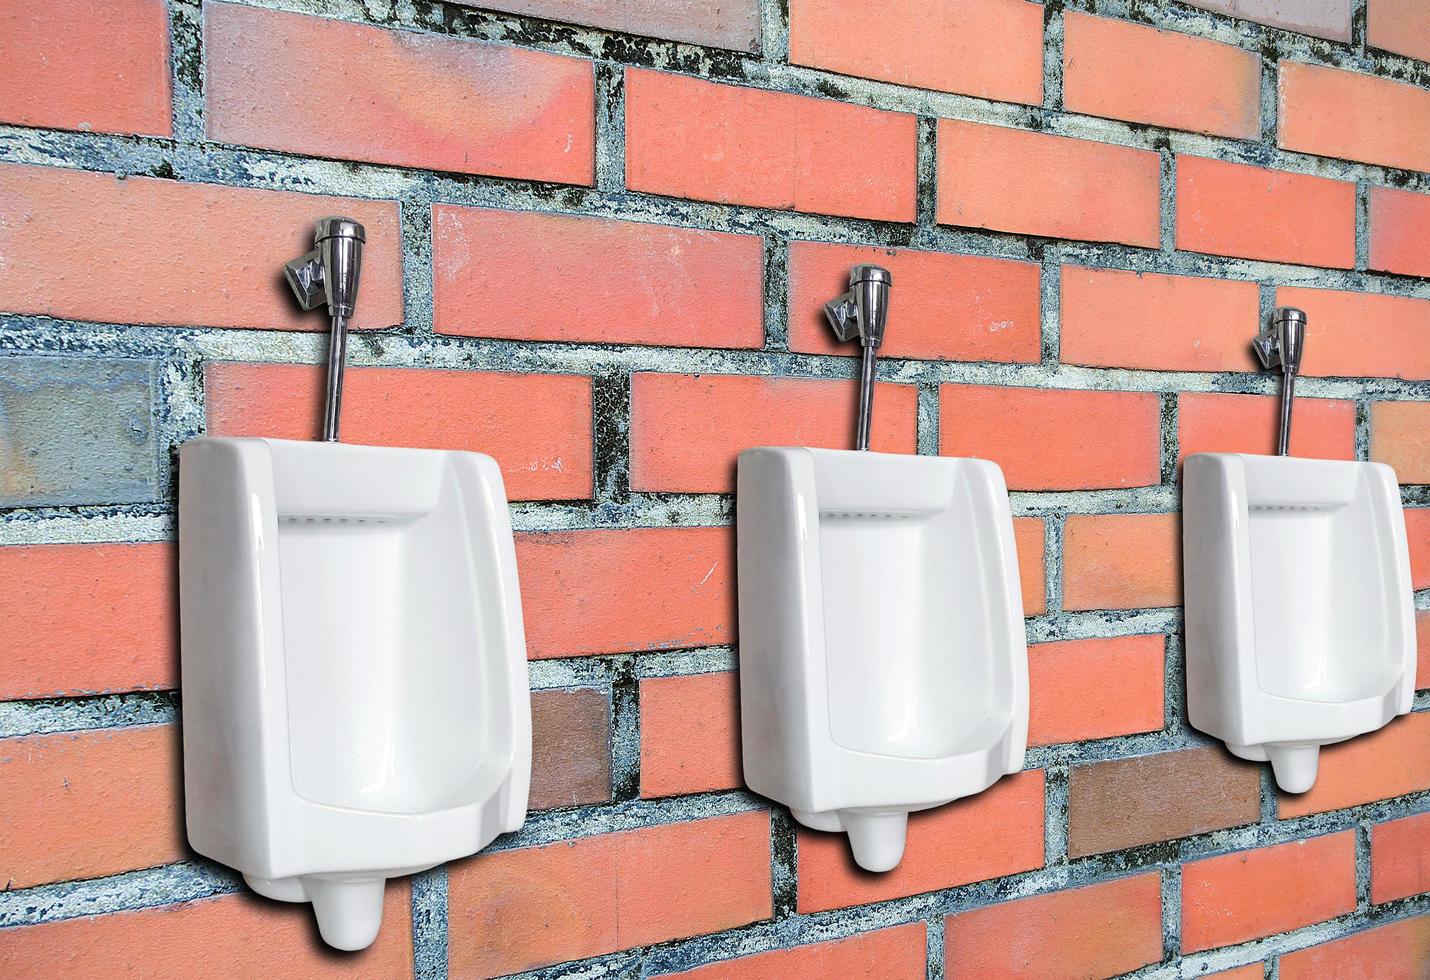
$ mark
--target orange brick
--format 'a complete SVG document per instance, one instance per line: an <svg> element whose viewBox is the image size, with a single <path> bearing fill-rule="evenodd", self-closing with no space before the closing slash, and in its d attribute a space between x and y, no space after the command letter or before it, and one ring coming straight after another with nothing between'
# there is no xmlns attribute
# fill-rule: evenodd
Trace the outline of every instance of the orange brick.
<svg viewBox="0 0 1430 980"><path fill-rule="evenodd" d="M708 201L904 222L914 219L916 171L916 117L816 98L728 85L647 70L626 70L626 180L630 190ZM850 133L860 133L860 152L850 152Z"/></svg>
<svg viewBox="0 0 1430 980"><path fill-rule="evenodd" d="M1430 588L1430 508L1408 508L1404 512L1409 546L1412 588L1417 590Z"/></svg>
<svg viewBox="0 0 1430 980"><path fill-rule="evenodd" d="M761 810L480 855L449 869L449 966L454 976L496 976L648 944L728 929L772 916L769 813Z"/></svg>
<svg viewBox="0 0 1430 980"><path fill-rule="evenodd" d="M1417 642L1417 689L1425 689L1430 688L1430 611L1417 611L1416 616Z"/></svg>
<svg viewBox="0 0 1430 980"><path fill-rule="evenodd" d="M1064 567L1063 608L1068 610L1117 609L1175 606L1181 604L1181 538L1179 514L1115 514L1111 515L1072 515L1067 518L1064 533Z"/></svg>
<svg viewBox="0 0 1430 980"><path fill-rule="evenodd" d="M412 976L411 890L407 878L389 880L384 897L381 929L374 944L361 952L336 955L317 940L310 913L300 906L267 901L246 893L159 907L6 929L0 941L0 973L12 980L144 980L156 977L263 977L272 980L317 980L321 978L392 978Z"/></svg>
<svg viewBox="0 0 1430 980"><path fill-rule="evenodd" d="M1046 613L1045 532L1045 524L1041 518L1027 517L1014 517L1013 524L1015 547L1018 557L1021 591L1025 617Z"/></svg>
<svg viewBox="0 0 1430 980"><path fill-rule="evenodd" d="M1430 170L1430 91L1407 83L1334 68L1283 61L1279 63L1278 142L1286 149L1413 170Z"/></svg>
<svg viewBox="0 0 1430 980"><path fill-rule="evenodd" d="M1430 61L1430 16L1421 0L1369 0L1367 11L1367 41L1371 46L1398 53L1423 61Z"/></svg>
<svg viewBox="0 0 1430 980"><path fill-rule="evenodd" d="M1430 195L1372 185L1369 191L1369 212L1370 242L1368 264L1370 268L1408 275L1430 277Z"/></svg>
<svg viewBox="0 0 1430 980"><path fill-rule="evenodd" d="M1263 980L1265 973L1264 963L1258 962L1227 970L1205 975L1209 978L1218 978L1218 980Z"/></svg>
<svg viewBox="0 0 1430 980"><path fill-rule="evenodd" d="M0 700L175 687L177 683L176 557L172 543L92 545L75 544L0 547L0 580L9 583L5 630L0 631Z"/></svg>
<svg viewBox="0 0 1430 980"><path fill-rule="evenodd" d="M6 275L0 277L0 309L10 312L119 323L327 330L326 317L302 313L278 273L283 263L312 248L313 221L340 212L363 222L367 232L360 296L353 323L354 328L391 326L403 322L401 240L396 203L249 189L17 165L0 165L0 191L8 218L0 224L0 254L5 256Z"/></svg>
<svg viewBox="0 0 1430 980"><path fill-rule="evenodd" d="M1283 819L1343 808L1430 789L1430 713L1412 713L1396 719L1381 730L1321 749L1317 779L1311 791L1298 795L1281 794L1278 799L1278 814Z"/></svg>
<svg viewBox="0 0 1430 980"><path fill-rule="evenodd" d="M1160 397L1154 393L1062 390L987 386L943 385L940 391L940 454L947 456L971 456L993 460L1002 467L1009 490L1081 489L1154 485L1160 480Z"/></svg>
<svg viewBox="0 0 1430 980"><path fill-rule="evenodd" d="M1042 104L1043 15L1038 6L1018 0L984 0L976 4L949 4L931 0L884 0L874 18L859 0L792 0L789 6L790 62L897 84L1035 105Z"/></svg>
<svg viewBox="0 0 1430 980"><path fill-rule="evenodd" d="M846 835L798 829L797 851L798 875L798 912L805 913L870 903L942 889L1042 867L1044 856L1044 784L1041 770L1006 776L978 795L910 815L905 855L898 867L884 874L870 875L853 864Z"/></svg>
<svg viewBox="0 0 1430 980"><path fill-rule="evenodd" d="M0 884L5 889L17 889L50 882L97 877L179 861L187 855L183 841L178 732L174 726L162 725L102 731L0 739Z"/></svg>
<svg viewBox="0 0 1430 980"><path fill-rule="evenodd" d="M857 408L855 387L846 381L725 375L678 375L639 373L632 377L630 487L637 491L733 493L738 453L751 446L774 445L853 449ZM879 451L909 453L916 451L917 390L911 386L880 382L876 388L870 447Z"/></svg>
<svg viewBox="0 0 1430 980"><path fill-rule="evenodd" d="M1176 159L1176 246L1180 250L1299 264L1348 268L1354 263L1355 189L1352 183L1179 154Z"/></svg>
<svg viewBox="0 0 1430 980"><path fill-rule="evenodd" d="M782 980L823 977L853 980L923 980L927 969L926 929L922 921L906 925L863 933L841 940L806 945L726 960L670 976L698 980Z"/></svg>
<svg viewBox="0 0 1430 980"><path fill-rule="evenodd" d="M21 125L95 132L171 136L172 129L167 8L163 0L117 0L97 6L84 0L0 0L0 87L0 121Z"/></svg>
<svg viewBox="0 0 1430 980"><path fill-rule="evenodd" d="M1204 452L1232 452L1270 455L1276 453L1279 421L1279 397L1228 393L1185 393L1178 394L1179 436L1179 465L1186 456ZM1294 403L1291 452L1295 456L1328 459L1355 460L1355 404L1345 400L1298 397Z"/></svg>
<svg viewBox="0 0 1430 980"><path fill-rule="evenodd" d="M1391 465L1395 470L1401 484L1430 484L1430 402L1377 402L1371 406L1371 459Z"/></svg>
<svg viewBox="0 0 1430 980"><path fill-rule="evenodd" d="M1259 291L1256 283L1070 266L1061 267L1060 359L1063 363L1171 371L1252 371L1258 369L1249 341L1259 319Z"/></svg>
<svg viewBox="0 0 1430 980"><path fill-rule="evenodd" d="M716 5L703 0L582 0L578 4L567 0L480 0L481 8L514 12L551 20L587 25L627 33L755 53L759 49L760 21L758 0L724 0ZM478 6L476 0L460 0L466 6Z"/></svg>
<svg viewBox="0 0 1430 980"><path fill-rule="evenodd" d="M589 185L594 179L594 74L589 61L537 51L430 34L387 30L325 17L315 17L224 3L205 4L205 108L208 137L223 142L316 156L392 165ZM315 104L313 93L323 93L321 111L297 109Z"/></svg>
<svg viewBox="0 0 1430 980"><path fill-rule="evenodd" d="M1029 745L1047 745L1161 730L1164 722L1164 636L1150 635L1034 644L1029 647L1030 712L1028 738ZM1107 683L1114 676L1117 684Z"/></svg>
<svg viewBox="0 0 1430 980"><path fill-rule="evenodd" d="M484 452L500 465L510 499L583 499L592 495L591 383L588 378L569 375L531 375L447 370L348 367L345 377L342 434L346 442ZM213 362L204 368L209 434L314 440L319 430L324 369L315 366Z"/></svg>
<svg viewBox="0 0 1430 980"><path fill-rule="evenodd" d="M1277 289L1276 304L1299 307L1307 313L1312 342L1307 343L1301 369L1303 374L1319 376L1362 377L1382 376L1418 380L1430 379L1430 345L1423 341L1430 329L1430 300L1383 295L1298 287L1283 287Z"/></svg>
<svg viewBox="0 0 1430 980"><path fill-rule="evenodd" d="M742 784L738 677L733 671L699 675L645 679L640 682L641 796L650 798L735 788Z"/></svg>
<svg viewBox="0 0 1430 980"><path fill-rule="evenodd" d="M945 955L950 977L1037 977L1041 980L1071 980L1119 975L1162 959L1160 876L1154 873L1058 892L1034 896L950 916L946 921Z"/></svg>
<svg viewBox="0 0 1430 980"><path fill-rule="evenodd" d="M850 267L869 262L889 269L897 286L897 300L891 304L881 356L964 361L1035 362L1040 359L1040 294L1038 266L1032 263L903 249L810 242L792 242L789 255L789 340L791 351L858 356L858 344L838 343L825 319L824 304L848 288Z"/></svg>
<svg viewBox="0 0 1430 980"><path fill-rule="evenodd" d="M434 326L438 333L542 341L568 341L732 348L763 347L763 247L759 237L602 218L437 205L433 210ZM494 283L521 284L521 288L493 288Z"/></svg>
<svg viewBox="0 0 1430 980"><path fill-rule="evenodd" d="M1280 956L1279 977L1283 980L1419 980L1424 980L1426 963L1430 963L1430 915L1421 915Z"/></svg>
<svg viewBox="0 0 1430 980"><path fill-rule="evenodd" d="M941 119L937 130L937 219L940 224L959 225L1056 238L1095 240L1155 247L1159 240L1159 159L1154 152L997 126Z"/></svg>
<svg viewBox="0 0 1430 980"><path fill-rule="evenodd" d="M518 534L516 543L528 653L533 658L709 646L730 643L734 638L734 536L732 528L642 528Z"/></svg>
<svg viewBox="0 0 1430 980"><path fill-rule="evenodd" d="M1236 944L1244 941L1289 931L1351 912L1356 905L1354 832L1345 832L1196 861L1184 865L1182 875L1183 908L1182 919L1183 951L1190 952Z"/></svg>
<svg viewBox="0 0 1430 980"><path fill-rule="evenodd" d="M1064 102L1069 111L1250 140L1260 135L1260 58L1255 54L1230 45L1108 18L1069 12L1064 17Z"/></svg>
<svg viewBox="0 0 1430 980"><path fill-rule="evenodd" d="M1374 825L1371 832L1371 901L1378 904L1430 891L1430 812Z"/></svg>

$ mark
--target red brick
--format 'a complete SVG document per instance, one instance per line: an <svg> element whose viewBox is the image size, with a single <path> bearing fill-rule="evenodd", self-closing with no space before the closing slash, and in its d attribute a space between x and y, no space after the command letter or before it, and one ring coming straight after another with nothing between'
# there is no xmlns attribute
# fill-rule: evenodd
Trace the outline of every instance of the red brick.
<svg viewBox="0 0 1430 980"><path fill-rule="evenodd" d="M653 943L728 929L772 916L772 891L768 811L754 812L669 824L534 847L482 854L449 869L449 966L454 976L496 976Z"/></svg>
<svg viewBox="0 0 1430 980"><path fill-rule="evenodd" d="M940 391L940 454L947 456L971 456L993 460L1001 466L1010 490L1048 490L1147 486L1160 482L1160 398L1156 393L1065 390L943 384Z"/></svg>
<svg viewBox="0 0 1430 980"><path fill-rule="evenodd" d="M845 939L799 946L726 960L669 976L697 980L783 980L824 977L848 980L924 980L927 964L926 929L922 921L906 925L858 934Z"/></svg>
<svg viewBox="0 0 1430 980"><path fill-rule="evenodd" d="M1343 808L1430 789L1430 713L1413 713L1396 719L1380 730L1321 749L1316 783L1310 791L1300 795L1279 794L1278 813L1282 819Z"/></svg>
<svg viewBox="0 0 1430 980"><path fill-rule="evenodd" d="M1355 189L1352 183L1179 154L1176 159L1176 245L1179 250L1309 265L1349 268L1354 264Z"/></svg>
<svg viewBox="0 0 1430 980"><path fill-rule="evenodd" d="M1014 517L1013 522L1015 546L1018 558L1022 599L1025 616L1040 615L1046 611L1045 534L1045 523L1041 518L1027 517Z"/></svg>
<svg viewBox="0 0 1430 980"><path fill-rule="evenodd" d="M21 125L93 132L170 136L172 129L167 7L163 0L115 0L98 6L85 0L0 0L0 87L0 121Z"/></svg>
<svg viewBox="0 0 1430 980"><path fill-rule="evenodd" d="M1401 484L1430 484L1430 410L1430 402L1376 402L1371 407L1371 459L1391 465L1395 470Z"/></svg>
<svg viewBox="0 0 1430 980"><path fill-rule="evenodd" d="M1430 688L1430 611L1418 611L1416 615L1417 645L1417 689L1425 689Z"/></svg>
<svg viewBox="0 0 1430 980"><path fill-rule="evenodd" d="M588 378L569 375L532 375L450 370L348 367L346 374L341 432L346 441L365 444L473 451L489 454L499 463L510 499L585 499L592 495L591 383ZM314 440L319 432L324 369L316 366L213 362L204 369L209 434Z"/></svg>
<svg viewBox="0 0 1430 980"><path fill-rule="evenodd" d="M1161 730L1164 720L1164 636L1151 635L1045 643L1029 645L1030 712L1028 739L1029 745L1047 745ZM1115 676L1116 684L1106 682Z"/></svg>
<svg viewBox="0 0 1430 980"><path fill-rule="evenodd" d="M734 536L732 528L644 528L519 534L516 541L528 654L534 659L576 655L709 646L730 643L734 638Z"/></svg>
<svg viewBox="0 0 1430 980"><path fill-rule="evenodd" d="M798 881L797 911L804 913L870 903L942 889L1042 867L1044 856L1044 788L1042 771L1030 771L1004 777L983 793L936 808L910 814L906 847L902 862L893 871L873 876L853 864L846 835L799 829L797 847Z"/></svg>
<svg viewBox="0 0 1430 980"><path fill-rule="evenodd" d="M1254 139L1260 135L1260 57L1235 46L1113 19L1068 12L1064 19L1064 103L1069 111L1243 139Z"/></svg>
<svg viewBox="0 0 1430 980"><path fill-rule="evenodd" d="M1038 105L1042 103L1043 15L1037 5L1017 0L983 0L974 4L950 4L932 0L884 0L875 17L857 0L792 0L789 7L790 62L855 76L926 89L959 93L990 99Z"/></svg>
<svg viewBox="0 0 1430 980"><path fill-rule="evenodd" d="M1353 377L1383 376L1417 380L1430 379L1430 345L1424 342L1430 331L1430 300L1302 287L1283 287L1277 289L1276 304L1299 307L1307 313L1310 339L1306 346L1301 368L1303 375Z"/></svg>
<svg viewBox="0 0 1430 980"><path fill-rule="evenodd" d="M582 0L578 4L567 0L457 0L465 5L510 12L646 36L756 53L759 47L760 31L759 6L757 0L722 0L717 5L701 0Z"/></svg>
<svg viewBox="0 0 1430 980"><path fill-rule="evenodd" d="M850 267L871 262L889 269L897 286L896 300L891 304L881 356L964 361L1037 362L1040 358L1040 294L1038 266L1033 263L903 249L810 242L792 242L789 255L790 349L801 353L857 355L858 345L837 342L824 315L824 304L847 289Z"/></svg>
<svg viewBox="0 0 1430 980"><path fill-rule="evenodd" d="M609 801L611 797L610 696L597 688L536 690L531 692L532 732L532 764L528 808L533 811Z"/></svg>
<svg viewBox="0 0 1430 980"><path fill-rule="evenodd" d="M1182 875L1182 923L1183 951L1190 952L1213 948L1289 931L1354 911L1356 904L1354 832L1345 832L1196 861L1184 865Z"/></svg>
<svg viewBox="0 0 1430 980"><path fill-rule="evenodd" d="M740 741L738 677L733 671L698 675L644 679L640 682L641 796L651 798L735 788L742 784Z"/></svg>
<svg viewBox="0 0 1430 980"><path fill-rule="evenodd" d="M1252 371L1258 369L1249 341L1259 319L1259 289L1256 283L1070 266L1061 267L1060 362L1073 364L1169 371Z"/></svg>
<svg viewBox="0 0 1430 980"><path fill-rule="evenodd" d="M408 31L394 31L342 21L224 3L205 4L206 127L209 138L222 142L343 160L589 185L594 177L594 79L592 62L528 49Z"/></svg>
<svg viewBox="0 0 1430 980"><path fill-rule="evenodd" d="M412 976L411 888L406 878L388 880L384 896L382 922L376 942L364 951L336 955L317 939L310 913L300 906L268 901L246 893L184 903L7 929L0 940L0 973L10 980L146 980L157 977L266 978L270 980L310 980L349 978L372 980Z"/></svg>
<svg viewBox="0 0 1430 980"><path fill-rule="evenodd" d="M1369 190L1369 215L1370 241L1368 261L1369 268L1407 275L1430 277L1430 195L1372 185Z"/></svg>
<svg viewBox="0 0 1430 980"><path fill-rule="evenodd" d="M1279 978L1283 980L1424 980L1426 963L1430 963L1430 915L1422 915L1391 924L1363 931L1344 938L1284 954L1280 957Z"/></svg>
<svg viewBox="0 0 1430 980"><path fill-rule="evenodd" d="M763 246L759 237L602 218L437 205L433 210L434 326L438 333L538 341L563 341L759 349L763 344ZM493 288L494 283L521 284L521 288Z"/></svg>
<svg viewBox="0 0 1430 980"><path fill-rule="evenodd" d="M178 730L165 725L90 732L0 739L0 890L19 889L50 882L97 877L179 861L186 856L182 823Z"/></svg>
<svg viewBox="0 0 1430 980"><path fill-rule="evenodd" d="M700 79L638 69L626 70L626 179L630 190L716 202L905 222L914 219L916 168L916 117L816 98L715 83ZM859 133L860 152L850 152L850 133Z"/></svg>
<svg viewBox="0 0 1430 980"><path fill-rule="evenodd" d="M0 277L0 308L9 312L104 322L283 329L327 330L326 317L301 312L278 272L284 263L312 248L313 222L336 212L361 220L367 232L359 300L352 325L356 328L391 326L403 322L401 238L396 203L319 196L16 165L0 165L0 196L8 219L0 224L0 255L5 255L6 275Z"/></svg>
<svg viewBox="0 0 1430 980"><path fill-rule="evenodd" d="M1371 901L1378 904L1430 891L1430 812L1374 825L1371 832Z"/></svg>
<svg viewBox="0 0 1430 980"><path fill-rule="evenodd" d="M1056 238L1095 240L1155 247L1159 240L1159 159L1154 152L1009 128L941 119L937 130L937 222Z"/></svg>
<svg viewBox="0 0 1430 980"><path fill-rule="evenodd" d="M1035 977L1045 980L1072 980L1119 975L1162 959L1160 876L1154 873L1058 892L1034 896L950 916L946 921L945 957L950 976L962 978Z"/></svg>
<svg viewBox="0 0 1430 980"><path fill-rule="evenodd" d="M1181 604L1181 534L1178 514L1114 514L1110 515L1072 515L1067 518L1064 531L1063 563L1064 569L1063 608L1068 610L1119 609L1175 606Z"/></svg>
<svg viewBox="0 0 1430 980"><path fill-rule="evenodd" d="M1430 61L1430 13L1420 0L1369 0L1367 11L1367 41L1369 45L1408 56L1423 61Z"/></svg>
<svg viewBox="0 0 1430 980"><path fill-rule="evenodd" d="M168 689L176 686L178 662L176 600L176 557L171 543L79 545L75 544L0 547L0 580L9 583L5 630L0 631L0 700L91 694L113 691Z"/></svg>
<svg viewBox="0 0 1430 980"><path fill-rule="evenodd" d="M1068 853L1073 859L1181 838L1257 822L1260 817L1260 775L1262 768L1234 759L1220 745L1102 761L1071 767L1068 779ZM1104 684L1115 675L1105 674L1100 677Z"/></svg>
<svg viewBox="0 0 1430 980"><path fill-rule="evenodd" d="M1430 588L1430 508L1408 508L1404 511L1409 547L1412 588L1416 590Z"/></svg>
<svg viewBox="0 0 1430 980"><path fill-rule="evenodd" d="M784 445L853 449L857 403L855 387L846 381L721 375L685 375L638 373L632 377L630 486L635 491L733 493L738 453L751 446ZM911 453L916 449L917 390L912 386L880 383L877 387L870 447L879 451Z"/></svg>
<svg viewBox="0 0 1430 980"><path fill-rule="evenodd" d="M1228 393L1184 393L1178 394L1179 465L1187 455L1205 452L1232 452L1270 455L1276 453L1279 421L1279 397ZM1299 397L1295 400L1291 436L1291 453L1296 456L1326 459L1355 460L1355 403L1344 400Z"/></svg>
<svg viewBox="0 0 1430 980"><path fill-rule="evenodd" d="M1286 149L1413 170L1430 170L1430 91L1407 83L1334 68L1283 61L1279 65L1278 141Z"/></svg>

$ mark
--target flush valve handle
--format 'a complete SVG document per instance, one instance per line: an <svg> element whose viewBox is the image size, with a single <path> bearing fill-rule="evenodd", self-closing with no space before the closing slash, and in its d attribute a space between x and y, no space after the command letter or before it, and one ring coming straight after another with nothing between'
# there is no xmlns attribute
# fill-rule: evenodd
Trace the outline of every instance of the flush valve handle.
<svg viewBox="0 0 1430 980"><path fill-rule="evenodd" d="M1253 349L1264 368L1268 370L1280 369L1282 375L1278 451L1279 455L1289 455L1290 428L1294 398L1295 377L1299 371L1303 352L1307 317L1304 311L1293 307L1278 307L1270 322L1252 342Z"/></svg>
<svg viewBox="0 0 1430 980"><path fill-rule="evenodd" d="M892 276L887 269L873 265L856 265L851 270L849 291L825 305L826 316L835 335L842 342L849 342L857 337L861 345L861 361L858 422L855 447L863 451L869 448L876 357L886 325Z"/></svg>

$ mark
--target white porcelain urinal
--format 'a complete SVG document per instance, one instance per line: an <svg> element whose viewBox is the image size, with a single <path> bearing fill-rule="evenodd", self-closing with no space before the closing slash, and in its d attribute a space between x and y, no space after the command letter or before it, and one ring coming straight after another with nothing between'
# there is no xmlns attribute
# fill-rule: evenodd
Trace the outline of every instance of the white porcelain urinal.
<svg viewBox="0 0 1430 980"><path fill-rule="evenodd" d="M530 720L525 648L512 538L500 470L487 455L259 439L195 439L181 451L179 513L184 761L188 838L195 851L240 870L253 890L279 901L312 902L324 941L342 950L371 944L380 926L384 881L472 853L524 820L530 771Z"/></svg>
<svg viewBox="0 0 1430 980"><path fill-rule="evenodd" d="M1286 792L1306 792L1315 782L1320 747L1377 729L1410 709L1415 687L1416 650L1406 531L1395 474L1383 464L1235 454L1197 454L1186 459L1183 497L1187 699L1191 724L1225 742L1234 756L1271 763L1277 784Z"/></svg>
<svg viewBox="0 0 1430 980"><path fill-rule="evenodd" d="M790 806L795 820L817 830L848 833L855 861L872 872L892 869L902 858L908 814L977 793L1024 764L1028 714L1027 657L1019 580L1007 494L1000 469L989 461L800 448L755 448L741 453L738 465L739 662L744 776L750 789Z"/></svg>

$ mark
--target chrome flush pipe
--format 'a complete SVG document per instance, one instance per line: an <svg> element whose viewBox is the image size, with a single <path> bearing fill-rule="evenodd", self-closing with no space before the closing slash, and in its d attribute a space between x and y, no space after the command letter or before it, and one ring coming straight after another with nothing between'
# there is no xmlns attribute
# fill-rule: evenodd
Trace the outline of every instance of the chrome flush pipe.
<svg viewBox="0 0 1430 980"><path fill-rule="evenodd" d="M1270 370L1279 367L1281 371L1281 391L1278 439L1278 455L1289 456L1289 443L1295 387L1295 377L1298 372L1302 356L1307 318L1302 310L1291 307L1279 307L1276 311L1268 328L1264 329L1253 341L1253 347L1264 368Z"/></svg>
<svg viewBox="0 0 1430 980"><path fill-rule="evenodd" d="M322 439L331 442L338 441L348 325L355 309L365 231L360 223L345 217L328 217L317 221L315 232L315 249L284 265L285 277L303 309L311 310L326 302L331 321Z"/></svg>
<svg viewBox="0 0 1430 980"><path fill-rule="evenodd" d="M849 291L825 305L826 316L837 338L846 342L858 337L861 345L860 380L856 448L863 451L869 448L877 351L881 344L886 324L892 278L887 269L873 265L857 265L851 270Z"/></svg>

